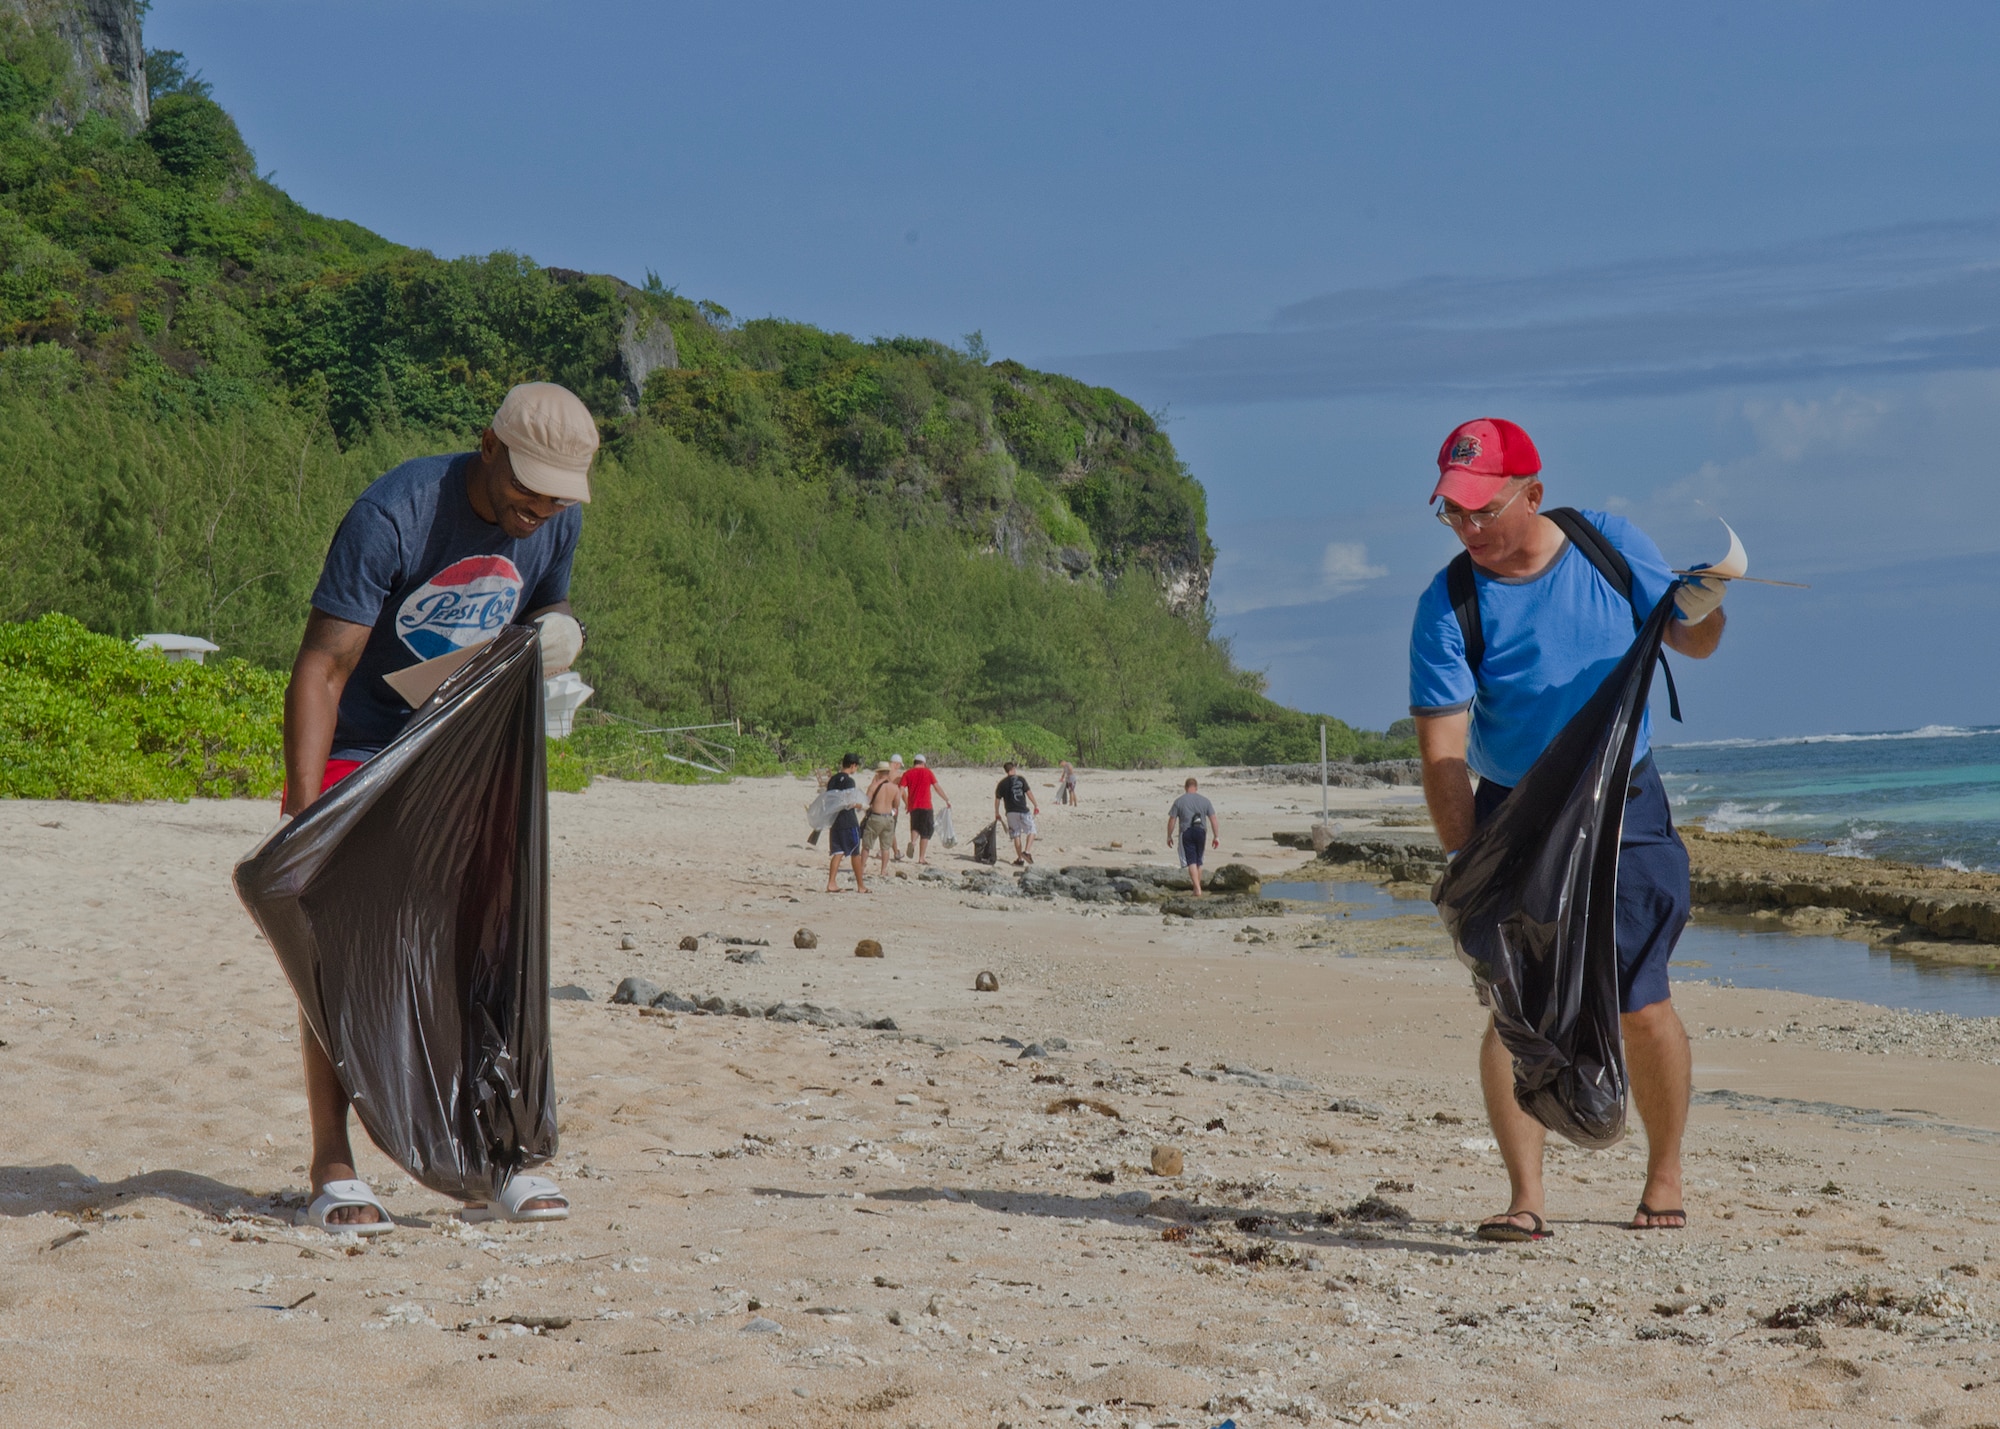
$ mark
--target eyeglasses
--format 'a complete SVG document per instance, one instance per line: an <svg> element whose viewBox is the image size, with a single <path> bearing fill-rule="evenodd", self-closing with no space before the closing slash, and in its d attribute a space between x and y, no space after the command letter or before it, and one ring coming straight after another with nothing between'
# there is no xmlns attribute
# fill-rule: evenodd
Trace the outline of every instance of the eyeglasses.
<svg viewBox="0 0 2000 1429"><path fill-rule="evenodd" d="M509 482L515 492L521 496L536 500L552 501L557 509L567 509L581 504L578 499L553 497L526 487L510 469L508 475Z"/></svg>
<svg viewBox="0 0 2000 1429"><path fill-rule="evenodd" d="M1447 499L1434 514L1437 520L1456 531L1467 524L1475 531L1483 530L1499 519L1526 490L1525 485L1498 508L1491 510L1466 511L1455 506Z"/></svg>

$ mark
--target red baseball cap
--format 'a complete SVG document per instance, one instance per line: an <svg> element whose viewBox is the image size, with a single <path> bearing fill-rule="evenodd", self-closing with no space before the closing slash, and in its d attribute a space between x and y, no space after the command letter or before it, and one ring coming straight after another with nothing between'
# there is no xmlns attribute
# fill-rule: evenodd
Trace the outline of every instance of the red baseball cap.
<svg viewBox="0 0 2000 1429"><path fill-rule="evenodd" d="M1430 499L1434 502L1443 496L1466 510L1477 510L1493 500L1511 477L1539 475L1542 465L1539 453L1524 429L1505 419L1484 418L1463 423L1449 434L1438 452L1439 479Z"/></svg>

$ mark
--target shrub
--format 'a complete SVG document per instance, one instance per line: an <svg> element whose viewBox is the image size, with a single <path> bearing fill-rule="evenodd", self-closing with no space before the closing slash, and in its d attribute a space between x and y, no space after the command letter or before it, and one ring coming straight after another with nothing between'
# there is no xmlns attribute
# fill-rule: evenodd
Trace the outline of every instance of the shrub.
<svg viewBox="0 0 2000 1429"><path fill-rule="evenodd" d="M167 661L157 652L135 650L122 641L92 633L68 616L49 615L30 623L0 627L0 794L17 797L123 801L157 798L270 796L282 786L281 721L285 676L233 658L211 666Z"/></svg>

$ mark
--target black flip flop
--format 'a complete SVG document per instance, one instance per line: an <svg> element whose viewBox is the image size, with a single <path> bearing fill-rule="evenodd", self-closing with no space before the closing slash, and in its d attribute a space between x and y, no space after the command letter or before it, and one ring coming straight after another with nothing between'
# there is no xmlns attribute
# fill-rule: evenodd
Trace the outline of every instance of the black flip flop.
<svg viewBox="0 0 2000 1429"><path fill-rule="evenodd" d="M1638 1214L1650 1218L1679 1217L1679 1224L1632 1226L1627 1228L1637 1231L1668 1230L1686 1230L1688 1219L1685 1210L1680 1208L1654 1209L1641 1200L1637 1208Z"/></svg>
<svg viewBox="0 0 2000 1429"><path fill-rule="evenodd" d="M1522 1210L1483 1222L1476 1231L1476 1238L1483 1241L1505 1243L1533 1242L1554 1238L1540 1214ZM1534 1223L1531 1229L1512 1224L1510 1217L1525 1216Z"/></svg>

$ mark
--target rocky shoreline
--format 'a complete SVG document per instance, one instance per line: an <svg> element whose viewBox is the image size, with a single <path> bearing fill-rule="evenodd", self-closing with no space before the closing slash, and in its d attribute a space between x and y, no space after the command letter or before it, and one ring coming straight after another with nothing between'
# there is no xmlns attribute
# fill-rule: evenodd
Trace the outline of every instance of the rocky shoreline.
<svg viewBox="0 0 2000 1429"><path fill-rule="evenodd" d="M1859 937L1915 955L1947 961L1989 965L2000 961L2000 875L1799 852L1796 842L1757 832L1712 833L1695 826L1681 830L1691 857L1693 890L1698 909L1777 916L1791 929Z"/></svg>

